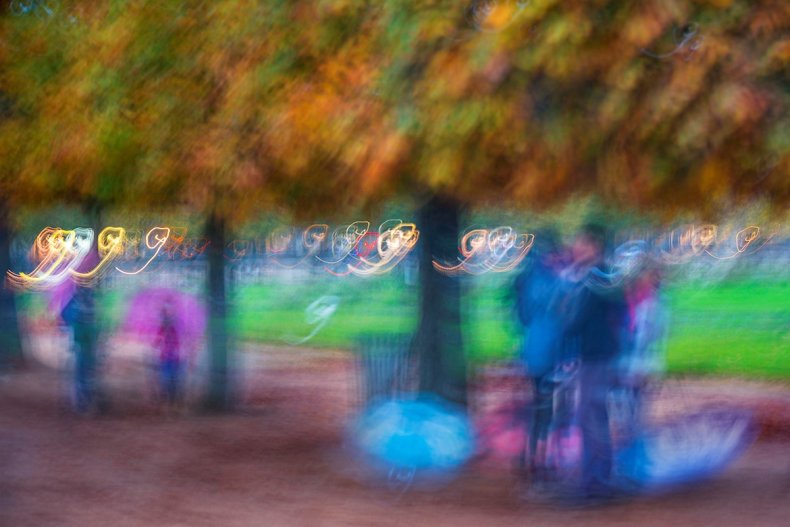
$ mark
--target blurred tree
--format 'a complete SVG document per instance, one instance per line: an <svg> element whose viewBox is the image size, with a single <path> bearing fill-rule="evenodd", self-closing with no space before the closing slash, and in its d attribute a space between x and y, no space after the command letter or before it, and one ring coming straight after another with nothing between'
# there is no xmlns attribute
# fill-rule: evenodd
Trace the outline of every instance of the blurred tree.
<svg viewBox="0 0 790 527"><path fill-rule="evenodd" d="M456 224L465 206L545 207L576 194L594 194L609 205L671 216L686 209L712 215L758 197L782 211L790 196L790 126L788 112L790 4L783 0L648 0L640 3L617 0L390 0L385 2L338 0L233 0L166 2L115 0L111 2L63 2L60 16L4 16L2 27L7 43L1 47L2 89L22 117L1 127L0 148L13 154L3 162L14 196L21 186L44 181L43 189L65 199L134 207L187 205L206 214L208 233L220 244L231 229L263 209L285 210L302 217L331 214L403 194L419 196L423 204L423 312L419 341L427 371L422 386L462 402L463 351L459 334L442 332L458 322L458 284L432 274L429 259L450 253L457 237L443 226ZM224 321L223 258L210 258L209 287L213 316ZM210 337L218 372L227 364L226 339ZM212 331L227 331L221 322Z"/></svg>
<svg viewBox="0 0 790 527"><path fill-rule="evenodd" d="M33 2L33 11L12 11L2 18L3 33L9 36L0 58L4 67L0 88L7 98L10 111L0 134L0 147L3 151L5 198L8 211L20 207L40 207L57 202L79 205L88 224L97 236L102 228L102 210L126 202L128 186L134 174L138 146L125 121L114 114L114 106L102 98L118 96L115 91L106 89L108 73L101 68L100 54L95 64L84 58L100 49L99 34L86 32L76 19L64 18L60 8L49 13ZM88 324L98 333L96 320Z"/></svg>
<svg viewBox="0 0 790 527"><path fill-rule="evenodd" d="M289 78L287 102L278 109L277 128L268 134L268 151L303 187L310 183L312 196L326 188L343 197L352 192L372 201L401 192L425 197L422 212L422 312L418 343L423 362L422 387L462 402L464 398L453 386L463 386L463 352L458 324L458 284L434 272L429 259L451 255L458 237L442 226L455 224L464 205L543 208L573 195L591 193L621 209L656 212L667 217L689 209L711 215L756 198L769 200L779 212L790 196L790 118L787 112L790 9L785 1L709 1L529 1L489 0L468 2L395 0L381 3L299 2L303 38L296 62L312 60L310 74ZM311 173L300 169L319 152L324 162Z"/></svg>
<svg viewBox="0 0 790 527"><path fill-rule="evenodd" d="M360 135L379 139L368 147L371 155L357 165L361 185L370 196L417 189L431 195L453 196L458 202L485 207L507 203L536 210L578 193L594 193L606 203L628 210L655 211L667 217L689 209L715 217L720 211L758 199L768 199L779 213L790 198L790 116L787 109L790 12L787 2L729 2L524 1L473 1L463 9L453 2L387 2L369 9L369 19L361 25L377 36L370 56L376 65L368 93L374 97L364 115L380 115L371 131ZM458 286L437 275L424 261L422 333L437 334L437 327L453 327ZM447 213L451 201L428 199L423 217L423 249L431 245L439 258L450 242L430 242L441 230L425 218ZM420 348L429 365L453 348L456 363L463 363L460 336L449 334L442 344L422 338ZM458 370L445 360L426 389L459 384ZM352 149L358 140L340 136L341 147ZM446 395L462 401L451 389Z"/></svg>

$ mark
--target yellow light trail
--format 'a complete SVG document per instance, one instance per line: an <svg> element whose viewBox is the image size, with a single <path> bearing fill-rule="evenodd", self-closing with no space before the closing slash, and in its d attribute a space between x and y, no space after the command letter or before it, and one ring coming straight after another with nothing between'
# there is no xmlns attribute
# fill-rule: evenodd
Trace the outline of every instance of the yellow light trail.
<svg viewBox="0 0 790 527"><path fill-rule="evenodd" d="M101 259L91 271L85 272L80 272L74 269L70 271L74 280L83 285L88 285L90 281L97 277L109 262L123 252L125 240L125 230L121 227L107 227L100 232L97 241L97 245L98 253Z"/></svg>
<svg viewBox="0 0 790 527"><path fill-rule="evenodd" d="M379 236L377 242L377 253L380 258L376 261L363 257L359 257L359 265L348 264L348 270L355 275L366 276L383 274L392 270L415 246L419 238L419 232L414 223L399 223L393 227L382 232Z"/></svg>
<svg viewBox="0 0 790 527"><path fill-rule="evenodd" d="M89 228L79 228L68 231L61 229L55 229L47 227L38 235L46 240L37 240L34 247L45 256L42 262L30 273L21 273L17 274L9 271L7 275L10 284L19 287L28 287L38 289L44 289L56 286L69 277L71 272L84 260L90 250L93 239L93 230Z"/></svg>
<svg viewBox="0 0 790 527"><path fill-rule="evenodd" d="M320 251L321 245L327 236L329 227L327 224L312 224L305 229L302 235L302 245L308 250L306 254L293 265L288 265L281 262L274 258L275 263L285 268L292 269L296 267L307 259L314 256Z"/></svg>
<svg viewBox="0 0 790 527"><path fill-rule="evenodd" d="M10 284L19 287L24 287L26 283L30 283L31 277L35 277L40 280L51 274L60 264L66 256L63 248L65 236L69 233L59 228L45 227L37 236L34 242L33 249L33 257L40 260L37 266L29 273L22 273L18 274L11 271L6 272ZM44 268L48 268L43 277L40 276Z"/></svg>
<svg viewBox="0 0 790 527"><path fill-rule="evenodd" d="M519 234L510 226L500 226L491 230L485 229L474 229L466 233L460 240L459 249L461 257L456 265L445 265L435 260L431 263L437 271L450 275L464 272L469 274L480 275L489 272L508 272L516 268L526 256L534 244L535 236L529 233Z"/></svg>

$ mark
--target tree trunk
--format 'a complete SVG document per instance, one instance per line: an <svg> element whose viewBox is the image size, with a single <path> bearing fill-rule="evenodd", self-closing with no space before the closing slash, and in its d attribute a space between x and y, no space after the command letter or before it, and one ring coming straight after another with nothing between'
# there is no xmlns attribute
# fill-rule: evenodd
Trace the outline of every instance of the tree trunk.
<svg viewBox="0 0 790 527"><path fill-rule="evenodd" d="M415 342L420 363L420 390L437 394L450 401L463 405L467 404L467 375L461 325L461 283L458 277L453 277L437 272L432 263L434 258L440 261L454 261L458 255L457 239L460 225L461 206L455 199L441 196L432 196L419 212L420 242L420 271L419 275L421 296L420 321Z"/></svg>
<svg viewBox="0 0 790 527"><path fill-rule="evenodd" d="M208 341L209 363L209 383L207 396L205 402L205 409L211 411L227 411L231 406L229 375L229 336L228 332L224 249L226 244L226 227L224 218L213 212L208 220L205 228L206 236L209 241L207 252L208 263L207 290L209 313Z"/></svg>
<svg viewBox="0 0 790 527"><path fill-rule="evenodd" d="M5 280L7 271L11 269L11 248L13 233L9 224L8 211L7 207L4 203L0 203L0 270L3 274L2 281L0 285L0 369L10 366L22 365L23 357L21 339L15 293L12 289L8 287Z"/></svg>

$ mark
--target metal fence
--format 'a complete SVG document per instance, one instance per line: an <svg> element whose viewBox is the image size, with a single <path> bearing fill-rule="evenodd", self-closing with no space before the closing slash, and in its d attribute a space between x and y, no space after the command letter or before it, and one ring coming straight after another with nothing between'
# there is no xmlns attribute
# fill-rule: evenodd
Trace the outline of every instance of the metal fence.
<svg viewBox="0 0 790 527"><path fill-rule="evenodd" d="M403 334L371 334L361 336L357 339L355 349L358 400L361 405L365 406L378 399L389 399L415 392L417 384L415 360L411 348L411 335Z"/></svg>

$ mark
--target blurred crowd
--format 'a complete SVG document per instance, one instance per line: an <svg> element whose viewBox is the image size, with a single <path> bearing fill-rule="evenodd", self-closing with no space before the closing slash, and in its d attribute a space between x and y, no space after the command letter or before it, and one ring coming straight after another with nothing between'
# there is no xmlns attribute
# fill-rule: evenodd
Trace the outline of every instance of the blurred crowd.
<svg viewBox="0 0 790 527"><path fill-rule="evenodd" d="M515 281L516 310L525 332L519 360L532 391L526 410L529 439L521 457L521 467L533 486L550 483L575 430L581 439L580 493L584 498L605 498L611 495L613 486L612 394L617 392L621 401L618 429L623 441L637 438L645 412L644 399L646 387L663 371L663 343L667 322L666 310L661 299L662 268L644 243L631 241L610 252L606 227L587 223L568 246L561 245L557 234L549 230L537 236L531 260Z"/></svg>

